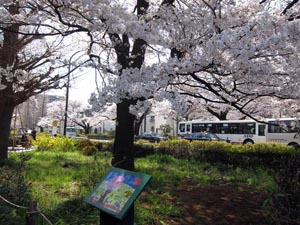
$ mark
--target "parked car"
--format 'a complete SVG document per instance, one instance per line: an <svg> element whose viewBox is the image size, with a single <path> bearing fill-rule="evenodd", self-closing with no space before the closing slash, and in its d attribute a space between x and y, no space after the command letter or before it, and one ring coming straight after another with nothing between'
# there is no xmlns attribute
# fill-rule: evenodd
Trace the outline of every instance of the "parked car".
<svg viewBox="0 0 300 225"><path fill-rule="evenodd" d="M211 141L219 141L228 142L229 144L230 140L226 139L223 139L219 137L215 134L202 132L195 132L197 133L193 133L190 135L184 136L183 138L187 140L193 141L194 140Z"/></svg>
<svg viewBox="0 0 300 225"><path fill-rule="evenodd" d="M151 142L158 142L162 141L167 140L167 138L156 135L158 134L152 133L144 133L138 136L135 136L135 141L137 140L144 139L142 140L147 140Z"/></svg>

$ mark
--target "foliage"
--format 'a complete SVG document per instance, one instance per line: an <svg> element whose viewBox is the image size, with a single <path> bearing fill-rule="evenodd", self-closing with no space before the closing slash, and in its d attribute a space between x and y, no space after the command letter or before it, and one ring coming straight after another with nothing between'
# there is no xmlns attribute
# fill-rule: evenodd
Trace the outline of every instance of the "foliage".
<svg viewBox="0 0 300 225"><path fill-rule="evenodd" d="M95 154L98 150L94 145L90 146L86 146L81 149L83 150L81 150L83 155L90 156Z"/></svg>
<svg viewBox="0 0 300 225"><path fill-rule="evenodd" d="M1 167L0 168L0 195L4 196L6 199L16 204L23 205L27 205L29 199L28 199L30 191L30 188L26 183L24 179L25 162L29 160L29 157L25 155L16 156L16 157L12 159L16 162L10 165L5 165Z"/></svg>
<svg viewBox="0 0 300 225"><path fill-rule="evenodd" d="M76 146L78 150L84 150L82 149L88 146L94 146L93 142L91 140L87 139L78 139L80 140L76 140L75 145Z"/></svg>
<svg viewBox="0 0 300 225"><path fill-rule="evenodd" d="M103 144L100 142L95 142L94 145L97 149L99 152L103 150Z"/></svg>
<svg viewBox="0 0 300 225"><path fill-rule="evenodd" d="M102 145L102 151L105 152L113 152L113 147L114 143L111 141L107 141L109 142L103 142Z"/></svg>
<svg viewBox="0 0 300 225"><path fill-rule="evenodd" d="M246 167L266 166L270 168L279 169L278 162L288 161L294 154L300 155L292 147L276 143L259 143L251 145L233 145L225 142L205 141L191 141L176 139L159 143L156 149L156 152L165 154L169 154L175 157L186 159L194 159L198 161L204 161L212 163L216 163L218 162L227 165Z"/></svg>
<svg viewBox="0 0 300 225"><path fill-rule="evenodd" d="M65 225L74 224L93 224L99 219L99 210L97 210L83 202L84 197L91 191L95 184L99 182L110 166L111 155L107 154L98 153L92 157L83 155L79 152L58 152L54 151L40 152L36 151L28 154L31 155L31 159L29 160L26 172L26 181L32 183L32 198L36 199L41 209L54 224L61 224Z"/></svg>
<svg viewBox="0 0 300 225"><path fill-rule="evenodd" d="M62 137L58 136L57 137L43 136L38 136L36 141L33 144L37 146L37 150L42 151L50 151L48 150L55 151L73 151L76 149L74 139L66 137Z"/></svg>
<svg viewBox="0 0 300 225"><path fill-rule="evenodd" d="M87 134L86 137L89 138L95 139L99 139L100 135L98 134Z"/></svg>
<svg viewBox="0 0 300 225"><path fill-rule="evenodd" d="M175 140L170 140L162 142L159 143L157 151L160 153L169 154L175 156L173 157L178 157L186 159L190 158L192 154L191 149L190 143L188 140L184 140L174 139Z"/></svg>
<svg viewBox="0 0 300 225"><path fill-rule="evenodd" d="M101 138L106 138L111 139L115 138L115 131L113 130L109 131L104 132L101 136L103 137Z"/></svg>
<svg viewBox="0 0 300 225"><path fill-rule="evenodd" d="M37 200L41 209L54 224L67 225L72 224L76 225L87 224L98 224L99 216L100 211L82 201L108 170L110 166L111 154L98 152L95 156L85 156L78 152L36 151L27 153L30 157L27 163L26 170L26 182L32 183L32 198ZM135 205L136 213L136 222L139 224L159 224L167 217L182 217L183 207L178 201L176 204L170 204L170 199L174 198L173 191L183 181L187 179L196 185L208 185L223 181L233 183L238 187L240 183L251 185L260 190L269 192L276 189L276 185L270 174L264 168L252 170L240 168L226 168L192 160L181 160L169 155L159 155L155 154L142 158L136 159L136 169L137 171L151 175L152 179L142 196L137 200Z"/></svg>
<svg viewBox="0 0 300 225"><path fill-rule="evenodd" d="M23 225L25 220L25 211L4 205L0 204L0 223L3 224L5 223L5 225Z"/></svg>
<svg viewBox="0 0 300 225"><path fill-rule="evenodd" d="M226 170L230 169L235 170L235 174L228 177L229 181L236 180L242 181L246 178L248 183L255 184L270 172L266 172L262 169L256 169L259 167L267 168L273 171L274 175L274 179L268 180L265 177L264 185L269 185L276 182L278 188L267 188L270 195L269 201L266 201L266 206L269 206L273 216L273 220L281 224L293 224L299 220L300 210L299 204L300 188L300 175L299 171L300 165L300 151L289 146L276 143L259 143L251 145L233 145L221 142L215 142L195 141L191 142L184 140L170 140L159 144L155 151L162 153L181 159L186 159L195 160L200 163L203 162L211 163L221 170ZM263 177L252 179L247 178L241 168L249 169L256 171L257 175ZM161 162L164 165L169 162L165 160Z"/></svg>
<svg viewBox="0 0 300 225"><path fill-rule="evenodd" d="M279 194L275 192L272 197L272 201L270 201L270 204L273 209L276 209L273 212L276 221L281 224L295 224L300 221L300 174L299 170L300 166L300 156L295 154L287 159L278 162L279 171L275 179L276 182L279 188Z"/></svg>
<svg viewBox="0 0 300 225"><path fill-rule="evenodd" d="M155 152L155 145L150 144L150 142L145 140L139 139L141 140L136 141L134 145L134 153L135 157L146 157L148 155L154 154Z"/></svg>
<svg viewBox="0 0 300 225"><path fill-rule="evenodd" d="M160 125L159 130L161 130L163 134L164 137L167 137L169 133L170 133L172 129L170 125L168 124L163 124L165 125Z"/></svg>
<svg viewBox="0 0 300 225"><path fill-rule="evenodd" d="M27 206L30 200L31 187L26 183L24 175L24 171L26 170L25 166L25 162L31 159L26 155L15 155L10 158L10 163L6 162L4 165L0 166L0 195L9 201L15 204L23 207ZM5 203L0 199L0 224L17 225L24 224L26 213L25 209L16 208L9 205Z"/></svg>

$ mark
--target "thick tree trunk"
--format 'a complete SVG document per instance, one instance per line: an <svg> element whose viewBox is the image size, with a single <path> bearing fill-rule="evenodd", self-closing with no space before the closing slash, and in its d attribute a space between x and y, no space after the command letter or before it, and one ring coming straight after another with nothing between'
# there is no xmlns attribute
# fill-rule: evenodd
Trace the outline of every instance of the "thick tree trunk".
<svg viewBox="0 0 300 225"><path fill-rule="evenodd" d="M0 119L1 117L0 126L0 159L7 159L8 157L8 147L10 132L10 127L14 109L16 107L12 104L11 104L7 101L1 101L0 104Z"/></svg>
<svg viewBox="0 0 300 225"><path fill-rule="evenodd" d="M134 100L124 99L123 98L122 102L117 104L117 113L116 130L113 153L112 166L113 166L128 170L134 170L134 151L133 147L134 143L134 126L135 116L130 113L129 109L132 104L134 104ZM129 68L139 68L139 70L144 62L145 51L147 44L144 40L140 39L136 39L132 47L131 57L129 56L130 44L127 34L123 34L121 39L118 34L110 34L110 37L113 43L115 43L115 50L117 54L117 60L120 65L122 65L122 69ZM118 220L107 214L103 212L100 213L100 225L134 225L134 205L133 203L124 219L122 221ZM148 0L137 0L137 4L136 8L138 17L145 15L149 6ZM122 70L120 70L120 76L122 76Z"/></svg>
<svg viewBox="0 0 300 225"><path fill-rule="evenodd" d="M114 144L112 165L123 169L130 170L134 170L134 153L133 149L134 135L134 125L135 115L130 114L129 110L130 104L130 100L123 100L121 103L117 104L117 111L116 132ZM115 218L102 211L100 213L100 225L134 225L134 205L132 205L124 219L122 221Z"/></svg>
<svg viewBox="0 0 300 225"><path fill-rule="evenodd" d="M113 157L112 164L113 166L129 170L134 170L134 153L133 149L134 135L134 124L135 116L130 113L129 110L130 104L130 100L123 100L121 103L117 104L117 111L116 132L113 153Z"/></svg>

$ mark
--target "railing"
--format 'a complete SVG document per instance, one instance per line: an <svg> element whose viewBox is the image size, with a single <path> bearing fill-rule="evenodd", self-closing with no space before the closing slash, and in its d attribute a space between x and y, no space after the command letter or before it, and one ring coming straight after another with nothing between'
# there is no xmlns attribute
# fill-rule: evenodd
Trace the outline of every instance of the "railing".
<svg viewBox="0 0 300 225"><path fill-rule="evenodd" d="M43 220L49 225L53 225L50 221L40 210L36 201L31 201L28 206L28 207L21 206L13 203L9 201L2 196L0 194L0 199L1 199L7 204L15 208L26 210L26 215L27 213L26 220L26 225L36 225L37 217L38 216L40 215Z"/></svg>

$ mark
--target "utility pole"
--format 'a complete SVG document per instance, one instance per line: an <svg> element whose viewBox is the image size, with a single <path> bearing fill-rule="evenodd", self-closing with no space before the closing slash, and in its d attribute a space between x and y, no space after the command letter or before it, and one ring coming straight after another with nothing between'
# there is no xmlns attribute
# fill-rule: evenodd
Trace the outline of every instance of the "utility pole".
<svg viewBox="0 0 300 225"><path fill-rule="evenodd" d="M70 82L71 66L72 58L78 53L81 51L78 51L76 52L70 57L68 67L67 85L66 96L65 108L64 121L64 130L63 135L66 136L67 121L68 117L68 111L69 95Z"/></svg>
<svg viewBox="0 0 300 225"><path fill-rule="evenodd" d="M63 135L66 136L67 120L68 114L67 116L68 109L69 95L70 79L70 63L69 66L69 73L67 78L67 82L66 97L65 111L64 118L64 130Z"/></svg>

